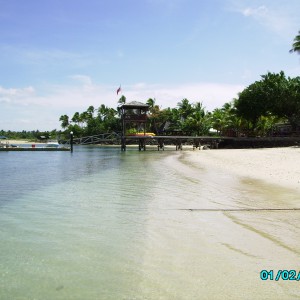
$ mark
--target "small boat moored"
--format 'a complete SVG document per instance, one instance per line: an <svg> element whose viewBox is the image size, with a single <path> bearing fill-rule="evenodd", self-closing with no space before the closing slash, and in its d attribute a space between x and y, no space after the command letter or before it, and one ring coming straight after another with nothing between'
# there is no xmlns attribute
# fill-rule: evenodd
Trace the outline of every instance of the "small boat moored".
<svg viewBox="0 0 300 300"><path fill-rule="evenodd" d="M47 142L45 147L48 148L58 148L60 146L58 142L59 141L49 141Z"/></svg>

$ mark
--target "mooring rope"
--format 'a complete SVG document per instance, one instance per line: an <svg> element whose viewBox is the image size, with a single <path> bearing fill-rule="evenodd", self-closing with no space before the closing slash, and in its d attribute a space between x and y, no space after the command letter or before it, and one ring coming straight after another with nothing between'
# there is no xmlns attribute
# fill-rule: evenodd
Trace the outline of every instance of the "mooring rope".
<svg viewBox="0 0 300 300"><path fill-rule="evenodd" d="M225 209L199 208L189 208L185 209L178 209L176 210L193 211L214 212L244 212L259 211L300 211L300 208L241 208L233 209L235 208L230 209L229 207L229 209L223 208Z"/></svg>

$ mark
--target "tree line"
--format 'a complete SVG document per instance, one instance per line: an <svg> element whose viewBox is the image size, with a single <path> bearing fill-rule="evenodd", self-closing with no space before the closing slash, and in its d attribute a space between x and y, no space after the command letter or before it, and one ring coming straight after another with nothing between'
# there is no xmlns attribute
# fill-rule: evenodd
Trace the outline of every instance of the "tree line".
<svg viewBox="0 0 300 300"><path fill-rule="evenodd" d="M224 104L221 108L217 108L210 112L205 109L202 102L197 102L193 103L189 100L185 98L178 102L176 107L161 109L155 99L149 98L146 102L149 106L147 130L156 134L162 134L181 133L189 135L205 135L212 134L232 136L250 135L253 136L264 136L273 134L276 124L290 124L292 131L297 131L300 127L300 77L291 78L285 76L284 72L274 73L269 72L260 79L247 87L240 93L237 98ZM120 115L118 109L108 107L102 104L97 109L90 105L87 110L81 113L77 112L71 117L64 115L60 116L61 125L66 133L73 132L76 137L111 132L121 132L121 126ZM126 103L127 97L123 96L118 101L119 106Z"/></svg>
<svg viewBox="0 0 300 300"><path fill-rule="evenodd" d="M256 81L248 86L235 98L210 112L205 109L202 102L193 103L188 99L183 99L177 103L176 107L162 109L155 99L149 98L146 102L149 106L147 131L159 134L209 135L213 134L223 136L267 136L276 134L277 124L289 124L290 130L299 134L300 128L300 77L291 78L286 76L283 71L279 73L268 73L261 76L260 80ZM116 108L112 108L102 104L97 108L90 106L84 112L76 112L71 118L67 114L60 116L62 130L42 131L27 131L17 132L0 130L0 136L5 136L11 139L24 139L37 140L43 137L68 139L71 131L74 133L74 137L79 137L111 132L121 132L121 118L118 107L128 101L124 95L119 100Z"/></svg>
<svg viewBox="0 0 300 300"><path fill-rule="evenodd" d="M8 139L23 140L28 140L33 142L35 141L39 141L49 139L56 139L58 135L59 136L63 133L59 130L45 131L34 130L30 131L22 130L24 131L15 131L7 130L9 131L1 130L0 131L0 138L3 137Z"/></svg>

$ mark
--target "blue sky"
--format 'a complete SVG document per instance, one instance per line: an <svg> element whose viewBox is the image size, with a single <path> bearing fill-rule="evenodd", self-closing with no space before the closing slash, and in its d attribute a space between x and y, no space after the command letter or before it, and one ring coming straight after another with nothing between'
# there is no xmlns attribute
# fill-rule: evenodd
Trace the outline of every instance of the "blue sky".
<svg viewBox="0 0 300 300"><path fill-rule="evenodd" d="M192 102L200 101L210 111L237 97L237 93L269 71L274 72L284 71L286 75L294 77L300 75L300 55L289 53L294 38L300 29L300 0L294 0L29 0L0 0L0 130L45 130L60 129L59 117L65 113L71 117L76 111L83 112L92 104L96 109L102 104L115 107L120 96L115 93L120 84L128 102L134 100L144 102L149 98L155 98L157 104L163 108L176 106L183 98L187 98Z"/></svg>

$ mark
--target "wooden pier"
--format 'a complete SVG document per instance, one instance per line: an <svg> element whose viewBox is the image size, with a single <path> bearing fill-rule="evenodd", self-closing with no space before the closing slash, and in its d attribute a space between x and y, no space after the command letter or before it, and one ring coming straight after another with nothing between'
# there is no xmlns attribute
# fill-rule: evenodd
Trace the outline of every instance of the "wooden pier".
<svg viewBox="0 0 300 300"><path fill-rule="evenodd" d="M147 145L157 145L157 150L164 150L165 145L174 145L176 150L182 150L184 145L188 144L193 146L193 149L201 149L206 148L217 149L220 142L226 139L230 139L232 138L222 137L200 136L157 136L139 135L137 136L126 136L122 138L121 144L121 148L124 152L126 150L127 142L131 144L133 143L138 145L139 151L145 151Z"/></svg>
<svg viewBox="0 0 300 300"><path fill-rule="evenodd" d="M2 147L1 146L0 151L29 151L33 152L48 151L69 151L70 153L71 149L70 148L66 148L64 147L60 148L40 147L34 147L36 148L28 147Z"/></svg>
<svg viewBox="0 0 300 300"><path fill-rule="evenodd" d="M10 143L7 139L5 142L0 141L0 151L5 152L13 151L16 152L24 151L29 152L41 152L66 151L73 152L73 132L71 132L70 135L69 147L65 145L61 146L56 140L54 141L49 141L43 145L44 144L28 143L14 144Z"/></svg>
<svg viewBox="0 0 300 300"><path fill-rule="evenodd" d="M164 150L164 145L175 145L175 150L182 150L184 145L189 145L193 147L193 150L198 148L199 150L207 148L212 149L230 149L253 148L261 148L284 147L292 147L290 146L300 147L300 137L259 137L255 138L239 137L194 136L125 136L122 141L121 149L125 151L126 149L126 144L137 144L140 151L143 150L145 151L147 145L157 145L157 150Z"/></svg>

